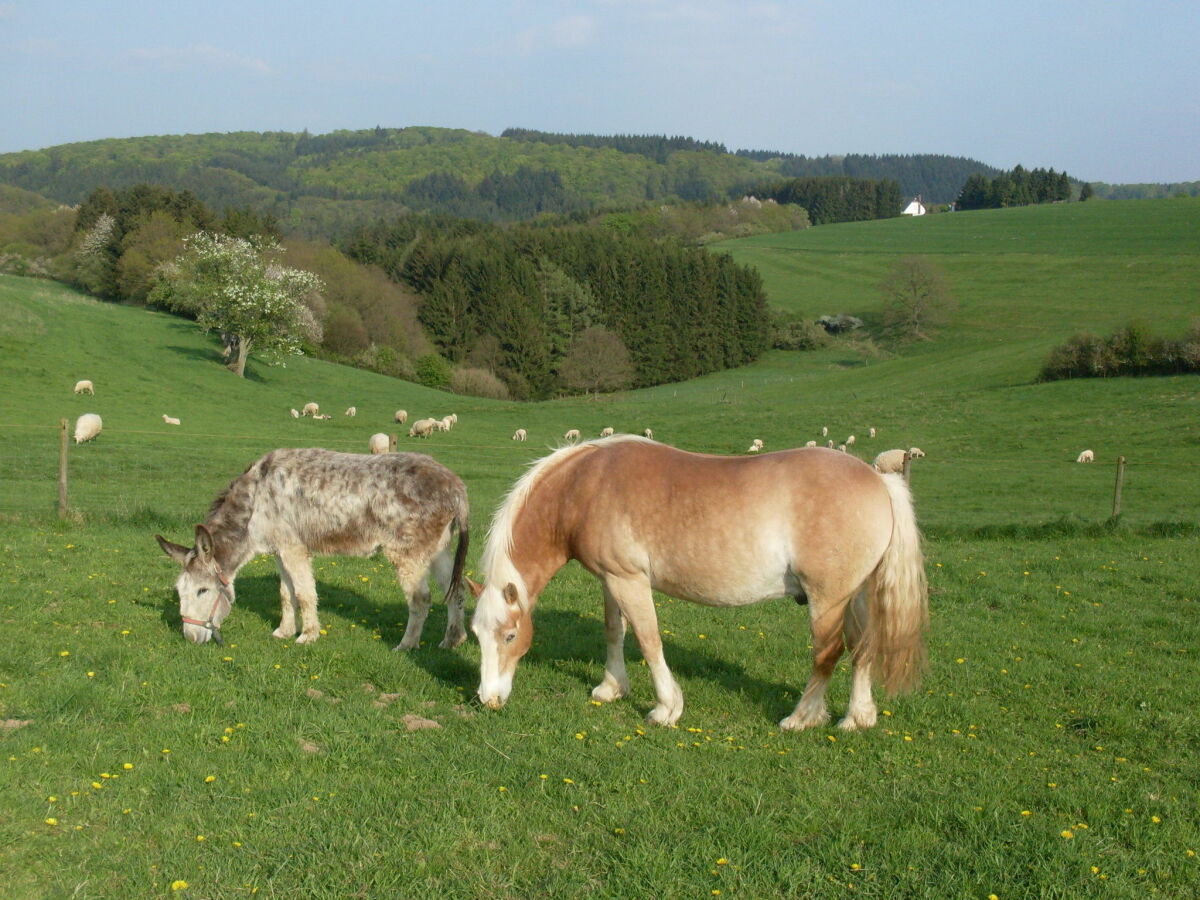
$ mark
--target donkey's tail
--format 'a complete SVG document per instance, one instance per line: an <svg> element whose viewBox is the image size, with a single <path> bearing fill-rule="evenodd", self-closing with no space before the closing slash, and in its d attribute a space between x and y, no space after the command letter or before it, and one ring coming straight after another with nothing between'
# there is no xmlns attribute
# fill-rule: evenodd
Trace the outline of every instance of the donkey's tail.
<svg viewBox="0 0 1200 900"><path fill-rule="evenodd" d="M464 499L464 501L453 522L458 530L458 542L453 563L450 581L446 588L445 595L447 599L457 596L462 593L466 561L469 544L469 517Z"/></svg>
<svg viewBox="0 0 1200 900"><path fill-rule="evenodd" d="M890 542L868 582L868 626L861 651L871 664L877 680L889 694L910 690L918 685L926 664L924 634L928 621L928 589L921 546L921 535L917 525L910 492L902 476L898 474L881 475L890 496L893 522Z"/></svg>

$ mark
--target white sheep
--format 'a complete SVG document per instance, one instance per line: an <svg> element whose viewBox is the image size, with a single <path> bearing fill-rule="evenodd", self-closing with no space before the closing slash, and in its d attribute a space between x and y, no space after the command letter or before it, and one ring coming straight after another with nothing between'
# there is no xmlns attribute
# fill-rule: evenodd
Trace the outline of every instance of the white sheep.
<svg viewBox="0 0 1200 900"><path fill-rule="evenodd" d="M88 413L80 416L75 423L74 439L76 444L91 440L100 434L102 427L102 419L98 414Z"/></svg>
<svg viewBox="0 0 1200 900"><path fill-rule="evenodd" d="M395 436L382 433L375 433L369 439L369 449L371 454L383 454L395 449L396 440Z"/></svg>
<svg viewBox="0 0 1200 900"><path fill-rule="evenodd" d="M290 408L290 414L292 418L299 418L301 414L296 408Z"/></svg>
<svg viewBox="0 0 1200 900"><path fill-rule="evenodd" d="M856 437L852 434L846 439L845 444L847 447L852 446L856 443Z"/></svg>
<svg viewBox="0 0 1200 900"><path fill-rule="evenodd" d="M95 395L94 386L92 380L79 380L74 387L74 393L77 394L86 393L90 395Z"/></svg>
<svg viewBox="0 0 1200 900"><path fill-rule="evenodd" d="M1094 452L1090 449L1084 449L1078 456L1076 462L1081 463L1090 463L1094 462Z"/></svg>
<svg viewBox="0 0 1200 900"><path fill-rule="evenodd" d="M523 442L527 440L527 431L523 428L517 428L512 437L512 441L518 441Z"/></svg>
<svg viewBox="0 0 1200 900"><path fill-rule="evenodd" d="M397 409L394 415L394 422L402 424L406 423L408 416L408 412L403 409Z"/></svg>
<svg viewBox="0 0 1200 900"><path fill-rule="evenodd" d="M817 446L817 442L814 440L808 440L805 445L806 448L812 448Z"/></svg>
<svg viewBox="0 0 1200 900"><path fill-rule="evenodd" d="M893 449L882 452L876 456L873 462L873 466L879 473L898 473L903 472L905 460L925 456L924 452L915 447L908 450L900 449Z"/></svg>
<svg viewBox="0 0 1200 900"><path fill-rule="evenodd" d="M316 417L319 412L319 405L314 402L309 402L303 406L301 413L302 416L311 416Z"/></svg>
<svg viewBox="0 0 1200 900"><path fill-rule="evenodd" d="M458 421L458 415L453 413L445 418L449 419L452 425L456 425Z"/></svg>
<svg viewBox="0 0 1200 900"><path fill-rule="evenodd" d="M842 443L837 446L838 451L845 453L848 452L846 443Z"/></svg>
<svg viewBox="0 0 1200 900"><path fill-rule="evenodd" d="M868 434L870 438L875 438L877 433L875 427L869 427Z"/></svg>
<svg viewBox="0 0 1200 900"><path fill-rule="evenodd" d="M581 437L581 433L579 429L571 429L564 433L564 440L572 442L578 441Z"/></svg>
<svg viewBox="0 0 1200 900"><path fill-rule="evenodd" d="M826 443L826 447L829 449L833 449L835 445L833 440L829 439Z"/></svg>
<svg viewBox="0 0 1200 900"><path fill-rule="evenodd" d="M646 428L643 432L644 437L649 439L653 439L653 432L651 428Z"/></svg>
<svg viewBox="0 0 1200 900"><path fill-rule="evenodd" d="M827 437L828 435L828 427L824 425L821 429L821 436L823 437Z"/></svg>
<svg viewBox="0 0 1200 900"><path fill-rule="evenodd" d="M452 428L457 418L452 418L452 416L447 416L440 419L439 430L449 432Z"/></svg>
<svg viewBox="0 0 1200 900"><path fill-rule="evenodd" d="M180 425L181 423L180 419L176 417L172 417L168 415L164 414L162 417L165 423L171 425Z"/></svg>
<svg viewBox="0 0 1200 900"><path fill-rule="evenodd" d="M313 417L314 420L328 420L334 418L329 414L314 414Z"/></svg>
<svg viewBox="0 0 1200 900"><path fill-rule="evenodd" d="M429 438L432 434L437 420L430 418L417 420L411 428L408 434L409 437L416 437Z"/></svg>
<svg viewBox="0 0 1200 900"><path fill-rule="evenodd" d="M614 432L614 428L610 427L606 427L601 430L600 435L601 438L613 436Z"/></svg>
<svg viewBox="0 0 1200 900"><path fill-rule="evenodd" d="M345 411L344 415L348 417L355 417L357 410L355 406L351 406Z"/></svg>
<svg viewBox="0 0 1200 900"><path fill-rule="evenodd" d="M746 452L751 453L759 453L763 448L763 441L757 438L752 440L752 443Z"/></svg>

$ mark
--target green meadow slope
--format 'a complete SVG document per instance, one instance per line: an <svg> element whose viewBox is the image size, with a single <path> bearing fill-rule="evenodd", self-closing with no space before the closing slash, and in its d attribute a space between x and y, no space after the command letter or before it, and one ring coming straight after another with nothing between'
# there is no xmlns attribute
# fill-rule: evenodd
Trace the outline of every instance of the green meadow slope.
<svg viewBox="0 0 1200 900"><path fill-rule="evenodd" d="M807 312L875 312L874 284L895 254L928 252L951 268L963 310L941 339L869 365L850 352L775 353L744 369L624 395L523 405L459 397L307 358L277 368L254 362L241 382L219 366L214 342L181 318L94 301L52 283L0 276L0 817L0 893L7 897L755 897L1195 897L1200 889L1200 832L1194 810L1200 632L1196 588L1200 381L1193 377L1033 383L1041 352L1076 328L1115 326L1152 301L1156 323L1174 331L1195 308L1196 262L1187 252L1200 205L1130 204L1122 227L1112 204L813 229L802 236L729 246L763 267L775 303ZM393 574L383 559L317 558L323 636L311 646L273 639L280 590L273 560L260 556L241 570L223 647L187 645L180 634L173 565L153 543L156 530L185 541L215 494L258 455L278 445L361 450L401 406L413 417L458 412L458 428L427 441L399 440L432 454L465 477L473 509L472 567L492 508L519 473L568 429L641 431L689 449L738 454L759 436L768 450L856 433L859 456L916 443L929 453L912 472L931 588L930 667L920 691L881 702L876 728L780 733L774 724L793 709L809 671L806 613L788 599L721 611L656 597L664 651L688 704L677 729L645 725L653 696L648 672L629 638L631 696L611 705L588 700L604 669L601 601L597 581L573 563L551 581L536 612L537 631L505 709L491 712L469 702L480 672L478 643L438 649L446 614L435 604L420 650L392 654L406 617ZM58 420L98 411L106 426L96 441L70 449L72 517L55 519ZM1122 528L1106 527L1116 453L1130 457ZM835 722L846 707L849 677L843 660L828 695ZM313 400L335 418L293 420L287 411ZM732 495L724 513L751 530L755 514ZM95 397L71 393L78 378L95 381ZM1083 446L1096 450L1095 466L1072 462Z"/></svg>

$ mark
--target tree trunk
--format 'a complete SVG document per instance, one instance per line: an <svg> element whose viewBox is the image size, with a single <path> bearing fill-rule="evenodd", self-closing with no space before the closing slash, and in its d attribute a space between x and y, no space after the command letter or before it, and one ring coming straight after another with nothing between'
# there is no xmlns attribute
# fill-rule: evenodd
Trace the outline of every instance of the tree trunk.
<svg viewBox="0 0 1200 900"><path fill-rule="evenodd" d="M228 364L228 368L232 371L239 377L244 377L244 370L251 343L248 339L235 336L235 340L234 347L237 354L232 361Z"/></svg>

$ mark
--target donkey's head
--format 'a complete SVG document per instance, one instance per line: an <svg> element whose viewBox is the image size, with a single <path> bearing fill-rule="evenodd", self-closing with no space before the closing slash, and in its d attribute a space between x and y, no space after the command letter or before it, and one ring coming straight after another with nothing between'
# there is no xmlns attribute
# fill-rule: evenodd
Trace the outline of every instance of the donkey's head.
<svg viewBox="0 0 1200 900"><path fill-rule="evenodd" d="M193 643L205 643L211 638L222 644L220 627L230 611L235 598L232 580L223 573L214 556L212 535L204 525L196 525L195 548L189 548L173 543L156 534L156 539L166 554L181 565L182 571L175 585L179 600L183 631L186 638Z"/></svg>

